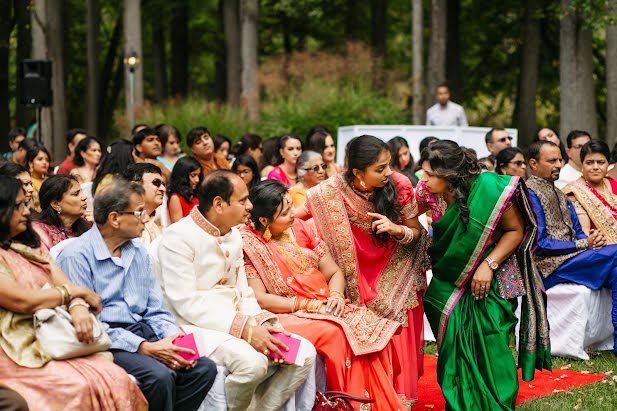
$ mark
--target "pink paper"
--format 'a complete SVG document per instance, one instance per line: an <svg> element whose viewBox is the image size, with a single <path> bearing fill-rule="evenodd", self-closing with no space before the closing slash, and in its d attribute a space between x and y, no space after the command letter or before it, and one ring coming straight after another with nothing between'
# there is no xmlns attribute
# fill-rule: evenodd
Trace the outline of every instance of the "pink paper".
<svg viewBox="0 0 617 411"><path fill-rule="evenodd" d="M193 350L195 354L192 355L188 353L182 352L177 352L178 355L187 361L192 361L197 359L201 357L198 351L193 333L176 338L172 342L173 344L179 347L187 348Z"/></svg>
<svg viewBox="0 0 617 411"><path fill-rule="evenodd" d="M276 338L283 343L288 347L288 351L284 351L280 346L279 348L284 355L283 360L288 363L293 364L295 363L298 353L301 341L293 336L288 336L282 333L271 333L272 336ZM281 358L274 352L272 352L272 356L275 360Z"/></svg>

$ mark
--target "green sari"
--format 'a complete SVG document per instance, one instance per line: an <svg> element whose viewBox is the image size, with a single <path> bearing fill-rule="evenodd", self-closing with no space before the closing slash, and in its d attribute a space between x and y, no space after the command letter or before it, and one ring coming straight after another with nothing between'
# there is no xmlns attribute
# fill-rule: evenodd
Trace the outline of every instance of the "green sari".
<svg viewBox="0 0 617 411"><path fill-rule="evenodd" d="M515 252L520 269L521 281L527 294L523 296L518 364L525 381L533 379L534 369L551 369L548 325L545 308L546 300L541 279L531 259L531 250L535 243L537 227L525 185L516 177L499 176L492 173L481 173L472 183L467 203L471 215L465 230L459 222L460 211L456 203L452 204L438 221L433 222L433 244L429 249L433 267L433 278L423 299L427 317L436 336L439 349L437 375L448 409L490 410L515 408L518 390L517 366L509 346L509 335L518 320L515 315L516 299L508 300L501 296L496 274L491 283L488 297L476 300L470 291L471 281L476 269L494 247L492 237L497 236L499 220L508 207L517 205L525 224L525 237Z"/></svg>

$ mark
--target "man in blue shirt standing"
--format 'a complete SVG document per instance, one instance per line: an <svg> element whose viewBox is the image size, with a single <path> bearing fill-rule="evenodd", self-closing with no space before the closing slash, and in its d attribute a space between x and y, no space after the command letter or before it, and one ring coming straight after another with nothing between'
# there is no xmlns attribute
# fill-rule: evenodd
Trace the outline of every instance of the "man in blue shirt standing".
<svg viewBox="0 0 617 411"><path fill-rule="evenodd" d="M111 351L114 357L114 362L135 377L150 406L150 410L196 410L204 399L213 383L216 375L216 365L205 357L192 361L187 361L177 354L183 352L192 353L191 350L175 346L171 342L182 333L168 310L164 306L162 292L151 269L147 252L138 240L149 217L145 209L144 190L140 185L120 180L102 190L95 199L94 206L95 225L78 239L64 248L57 257L57 263L75 284L90 288L101 296L103 307L100 318L112 341Z"/></svg>
<svg viewBox="0 0 617 411"><path fill-rule="evenodd" d="M560 170L563 163L559 147L550 141L539 141L532 144L529 149L529 165L533 175L526 182L529 189L530 198L538 224L538 241L534 258L547 290L556 284L570 282L580 284L594 290L607 287L612 289L612 320L614 328L614 344L613 352L617 354L617 244L606 245L606 240L599 230L591 230L590 235L586 236L581 227L574 208L563 192L555 187L554 182L559 179Z"/></svg>

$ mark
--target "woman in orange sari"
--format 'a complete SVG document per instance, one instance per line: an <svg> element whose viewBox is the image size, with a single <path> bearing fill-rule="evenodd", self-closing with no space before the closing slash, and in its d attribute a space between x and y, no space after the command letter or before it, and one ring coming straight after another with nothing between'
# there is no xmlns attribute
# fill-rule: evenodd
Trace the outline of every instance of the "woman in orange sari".
<svg viewBox="0 0 617 411"><path fill-rule="evenodd" d="M343 272L346 280L346 296L355 304L366 307L381 317L397 321L402 324L401 332L393 337L393 343L400 361L404 368L400 375L395 378L395 389L410 408L418 399L418 381L423 369L423 317L422 296L426 287L425 271L429 264L427 253L428 237L417 220L417 205L414 198L414 191L409 179L400 173L393 172L390 166L390 153L388 145L376 137L364 135L353 139L347 146L347 172L332 177L309 190L306 204L295 215L301 219L312 217L331 254Z"/></svg>
<svg viewBox="0 0 617 411"><path fill-rule="evenodd" d="M345 284L343 274L330 255L324 242L317 237L308 224L300 220L295 220L292 202L287 186L275 180L262 181L252 189L249 198L253 205L251 219L255 228L243 227L242 232L247 277L261 307L279 314L279 320L286 330L300 335L308 339L325 359L327 371L327 383L329 390L344 391L356 396L373 398L376 403L370 407L379 410L401 410L405 408L394 389L393 379L401 370L390 340L400 326L398 322L381 318L365 308L347 304L343 295Z"/></svg>

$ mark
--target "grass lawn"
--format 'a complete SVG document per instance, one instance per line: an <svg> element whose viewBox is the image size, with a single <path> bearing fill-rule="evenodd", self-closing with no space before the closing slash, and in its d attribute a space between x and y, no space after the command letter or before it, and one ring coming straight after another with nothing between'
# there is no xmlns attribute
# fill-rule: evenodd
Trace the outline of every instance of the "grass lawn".
<svg viewBox="0 0 617 411"><path fill-rule="evenodd" d="M610 374L607 378L599 382L558 394L547 396L523 403L517 409L523 411L544 410L542 411L557 410L617 410L617 361L610 351L604 351L586 361L557 357L553 357L553 369L567 369L580 372L588 372L594 374ZM435 343L426 341L425 354L435 356L437 351Z"/></svg>

